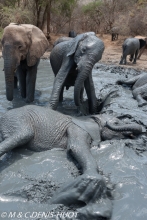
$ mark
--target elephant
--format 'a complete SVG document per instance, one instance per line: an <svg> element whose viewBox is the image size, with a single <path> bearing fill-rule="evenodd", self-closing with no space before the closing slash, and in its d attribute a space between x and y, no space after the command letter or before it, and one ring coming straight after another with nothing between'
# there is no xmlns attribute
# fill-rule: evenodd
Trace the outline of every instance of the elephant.
<svg viewBox="0 0 147 220"><path fill-rule="evenodd" d="M57 108L59 100L62 100L64 85L67 89L71 86L74 86L74 99L76 106L80 106L81 102L81 98L83 91L84 86L85 88L89 103L90 113L92 114L96 112L97 108L97 102L94 85L92 77L92 69L95 63L101 59L104 48L104 42L97 37L94 32L86 32L88 33L79 34L74 38L70 40L66 40L57 44L56 45L51 52L50 57L51 66L55 75L55 79L50 99L50 104L51 108L55 110Z"/></svg>
<svg viewBox="0 0 147 220"><path fill-rule="evenodd" d="M77 36L76 32L73 30L69 31L69 33L68 37L69 37L73 38Z"/></svg>
<svg viewBox="0 0 147 220"><path fill-rule="evenodd" d="M136 61L138 54L140 48L145 45L145 44L144 40L135 38L127 38L124 42L122 46L123 50L123 53L119 64L125 64L126 66L126 59L127 55L130 55L130 59L128 60L132 61L133 60L133 64L136 64ZM134 60L132 59L134 58Z"/></svg>
<svg viewBox="0 0 147 220"><path fill-rule="evenodd" d="M145 41L145 45L141 45L137 59L141 59L140 58L145 49L147 49L147 37L139 36L135 36L135 38L139 39L143 39L141 40Z"/></svg>
<svg viewBox="0 0 147 220"><path fill-rule="evenodd" d="M117 27L113 27L110 31L112 37L111 38L112 41L117 40L118 40L118 36L120 31L120 28L116 26Z"/></svg>
<svg viewBox="0 0 147 220"><path fill-rule="evenodd" d="M147 102L144 100L147 99L147 74L145 73L138 75L133 77L133 78L125 80L119 80L115 83L119 84L123 84L132 85L132 90L133 90L132 92L134 97L138 102L138 106L141 107L147 104Z"/></svg>
<svg viewBox="0 0 147 220"><path fill-rule="evenodd" d="M36 80L37 68L40 58L44 53L47 49L49 45L47 40L45 36L41 30L34 25L26 24L21 24L19 25L12 23L6 27L5 26L4 32L2 38L2 52L4 60L4 68L6 88L6 94L7 100L12 101L13 99L13 93L14 87L17 87L17 83L16 76L19 82L20 91L22 98L26 98L26 102L30 103L34 101L35 84Z"/></svg>
<svg viewBox="0 0 147 220"><path fill-rule="evenodd" d="M98 172L97 163L91 153L90 146L98 146L101 140L101 135L103 140L116 138L126 138L126 136L131 137L131 134L138 135L142 133L142 127L136 123L124 124L118 119L108 115L95 115L75 118L67 115L65 115L53 110L49 107L44 107L32 105L27 105L25 106L7 111L0 119L0 156L13 149L19 147L25 147L34 151L43 151L50 150L54 148L58 148L67 149L68 152L80 166L81 174L70 183L63 188L60 188L49 201L50 204L63 204L67 206L81 202L86 205L79 210L86 215L86 219L97 219L100 214L98 211L100 203L98 203L98 199L104 200L103 215L102 217L109 218L111 217L112 209L111 202L107 190L106 183L102 176Z"/></svg>

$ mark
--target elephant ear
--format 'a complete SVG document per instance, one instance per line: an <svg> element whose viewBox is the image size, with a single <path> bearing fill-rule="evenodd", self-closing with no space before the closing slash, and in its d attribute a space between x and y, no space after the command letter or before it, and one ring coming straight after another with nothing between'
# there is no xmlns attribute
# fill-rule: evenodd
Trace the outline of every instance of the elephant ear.
<svg viewBox="0 0 147 220"><path fill-rule="evenodd" d="M95 33L93 32L88 32L86 33L77 35L76 37L71 40L70 39L68 46L69 44L69 54L68 52L67 56L70 56L74 54L78 46L79 42L84 40L86 38L91 35L95 35Z"/></svg>
<svg viewBox="0 0 147 220"><path fill-rule="evenodd" d="M31 40L31 44L29 48L29 50L27 56L27 65L30 66L34 66L38 60L44 53L48 48L49 44L45 36L42 31L38 28L32 25L32 29L30 34Z"/></svg>
<svg viewBox="0 0 147 220"><path fill-rule="evenodd" d="M142 39L139 39L140 45L140 49L146 45L146 41Z"/></svg>

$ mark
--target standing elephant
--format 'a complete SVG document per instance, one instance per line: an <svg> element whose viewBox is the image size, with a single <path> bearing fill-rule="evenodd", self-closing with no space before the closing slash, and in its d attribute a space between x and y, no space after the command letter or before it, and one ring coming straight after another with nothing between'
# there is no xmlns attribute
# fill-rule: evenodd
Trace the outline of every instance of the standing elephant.
<svg viewBox="0 0 147 220"><path fill-rule="evenodd" d="M4 67L6 87L6 96L9 101L13 101L14 79L15 73L18 79L20 90L22 98L26 98L26 102L31 102L34 100L35 84L36 80L37 68L40 58L44 53L48 47L48 42L45 36L41 30L33 25L28 24L24 24L18 25L12 23L5 28L2 39L2 52L4 60ZM15 82L15 86L17 86L16 81Z"/></svg>
<svg viewBox="0 0 147 220"><path fill-rule="evenodd" d="M111 35L111 40L113 41L118 40L118 36L120 31L120 28L116 26L117 27L113 27L110 31Z"/></svg>
<svg viewBox="0 0 147 220"><path fill-rule="evenodd" d="M128 60L132 61L133 59L133 64L136 64L136 60L138 55L139 49L143 46L141 45L145 45L145 43L142 39L132 38L127 38L124 42L122 46L123 50L123 52L120 62L120 64L126 64L126 59L127 55L130 55L130 59Z"/></svg>
<svg viewBox="0 0 147 220"><path fill-rule="evenodd" d="M94 85L92 78L92 69L95 63L101 59L104 49L104 45L103 41L96 37L95 32L90 32L78 35L75 38L58 43L53 49L50 55L50 60L53 71L56 77L55 78L52 92L50 100L50 105L52 109L56 109L60 98L62 99L62 97L64 86L68 89L70 86L74 86L74 99L76 106L80 106L81 100L81 96L84 86L86 91L89 103L90 113L95 113L97 109L97 102Z"/></svg>
<svg viewBox="0 0 147 220"><path fill-rule="evenodd" d="M137 59L141 59L140 58L145 49L147 49L147 37L140 36L136 36L134 37L141 40L142 38L142 44L141 42L139 53Z"/></svg>
<svg viewBox="0 0 147 220"><path fill-rule="evenodd" d="M53 196L49 202L52 204L64 204L67 206L79 204L82 201L82 207L79 211L85 215L85 219L99 219L99 217L110 218L112 211L111 201L109 200L108 191L105 180L103 178L98 172L97 162L91 153L90 146L96 146L100 143L102 134L103 140L115 138L124 138L132 133L135 135L139 135L142 131L141 125L135 124L122 124L120 120L107 115L95 115L92 117L73 118L62 114L49 108L32 105L28 105L17 109L10 110L3 115L0 120L0 156L9 151L17 147L26 147L34 151L43 151L58 148L66 149L78 163L82 172L82 175L80 175L67 185L62 188Z"/></svg>
<svg viewBox="0 0 147 220"><path fill-rule="evenodd" d="M147 100L146 102L147 98L147 74L145 73L146 74L141 74L133 77L133 78L125 80L119 80L118 79L117 84L122 84L131 85L132 87L133 92L132 90L132 92L134 97L138 102L138 106L141 107L145 105L147 105Z"/></svg>

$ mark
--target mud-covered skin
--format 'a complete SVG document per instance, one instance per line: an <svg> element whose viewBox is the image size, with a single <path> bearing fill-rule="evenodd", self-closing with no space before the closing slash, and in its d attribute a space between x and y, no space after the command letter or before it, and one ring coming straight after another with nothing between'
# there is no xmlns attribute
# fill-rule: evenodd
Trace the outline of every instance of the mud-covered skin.
<svg viewBox="0 0 147 220"><path fill-rule="evenodd" d="M130 61L133 61L133 64L136 64L136 61L139 49L140 49L140 44L139 39L135 38L127 38L124 42L122 46L123 51L122 52L122 56L119 64L126 64L126 61L127 55L130 55Z"/></svg>
<svg viewBox="0 0 147 220"><path fill-rule="evenodd" d="M138 102L138 106L141 107L147 104L146 99L147 101L147 74L145 73L146 74L142 74L135 76L134 77L127 80L119 80L118 79L117 84L123 84L132 85L132 93L134 97Z"/></svg>
<svg viewBox="0 0 147 220"><path fill-rule="evenodd" d="M96 36L94 32L86 32L88 33L80 34L70 40L66 39L61 42L56 44L52 51L50 55L50 60L53 71L56 77L55 78L52 92L50 100L50 104L51 108L55 110L58 106L58 102L63 100L63 92L65 85L67 90L70 86L74 86L74 99L76 106L80 106L82 97L83 89L85 86L86 93L88 98L90 111L91 114L96 113L97 106L97 102L96 98L94 85L92 77L92 69L96 62L97 62L101 59L104 49L104 45L102 41L98 38Z"/></svg>
<svg viewBox="0 0 147 220"><path fill-rule="evenodd" d="M90 151L90 146L97 137L91 134L92 129L97 129L96 134L98 137L100 132L104 130L107 125L106 120L109 120L109 127L111 128L111 124L118 119L110 119L106 116L92 116L92 118L88 118L86 117L78 123L72 117L64 115L51 109L32 105L21 107L21 108L10 110L2 116L0 126L1 141L0 148L0 155L2 155L10 150L19 146L25 146L35 151L43 151L58 147L63 148L67 148L68 153L71 153L80 166L83 174L78 177L55 194L50 201L50 203L70 205L74 203L75 204L81 201L87 205L80 211L85 215L88 217L96 216L111 217L112 208L111 203L107 195L107 189L106 184L102 176L98 174L98 169L97 164ZM141 133L141 127L136 125L130 129L130 125L125 125L124 127L117 125L118 126L113 125L112 129L118 131L134 131L138 134ZM96 212L96 207L99 207L98 199L103 199L102 215ZM111 137L113 138L114 133L112 132ZM110 135L108 137L110 140Z"/></svg>

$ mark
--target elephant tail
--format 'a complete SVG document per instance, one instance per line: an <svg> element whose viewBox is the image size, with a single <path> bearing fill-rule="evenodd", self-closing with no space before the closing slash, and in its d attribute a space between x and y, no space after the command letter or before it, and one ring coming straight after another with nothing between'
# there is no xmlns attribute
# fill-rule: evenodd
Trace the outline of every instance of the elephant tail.
<svg viewBox="0 0 147 220"><path fill-rule="evenodd" d="M142 127L139 125L134 123L134 124L117 125L111 124L110 122L106 122L106 125L105 126L111 130L113 131L120 132L128 132L128 131L133 133L134 135L138 135L142 133Z"/></svg>

